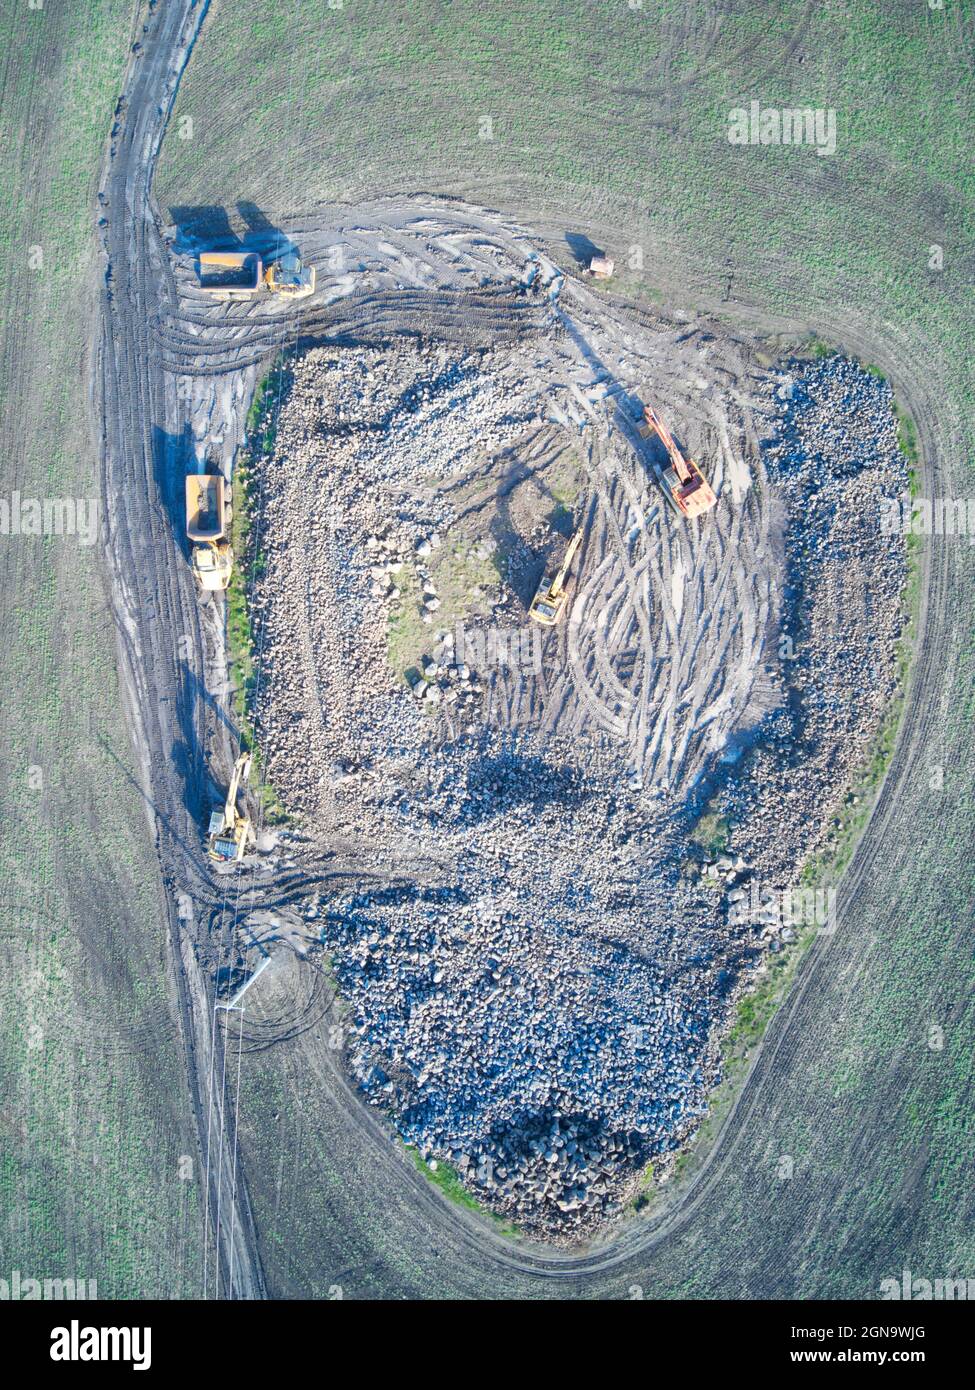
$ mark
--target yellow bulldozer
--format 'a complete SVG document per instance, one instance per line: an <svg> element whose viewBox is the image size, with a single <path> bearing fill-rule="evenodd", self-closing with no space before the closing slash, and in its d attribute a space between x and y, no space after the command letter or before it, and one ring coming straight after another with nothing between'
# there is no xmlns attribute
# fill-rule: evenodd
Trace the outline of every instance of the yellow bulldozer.
<svg viewBox="0 0 975 1390"><path fill-rule="evenodd" d="M241 753L235 763L232 777L224 806L214 810L211 814L208 830L208 854L212 860L224 863L238 863L242 860L248 846L257 842L251 819L238 813L237 798L239 788L247 783L251 766L251 753Z"/></svg>
<svg viewBox="0 0 975 1390"><path fill-rule="evenodd" d="M568 543L560 560L556 559L548 562L529 609L530 617L541 624L553 627L561 618L565 610L568 595L567 586L571 565L581 543L584 530L581 526L574 533Z"/></svg>
<svg viewBox="0 0 975 1390"><path fill-rule="evenodd" d="M297 253L289 251L265 265L260 255L252 252L236 253L204 252L199 255L199 286L205 293L218 302L246 301L255 297L264 289L269 293L295 299L304 298L312 294L316 286L315 267L305 267Z"/></svg>

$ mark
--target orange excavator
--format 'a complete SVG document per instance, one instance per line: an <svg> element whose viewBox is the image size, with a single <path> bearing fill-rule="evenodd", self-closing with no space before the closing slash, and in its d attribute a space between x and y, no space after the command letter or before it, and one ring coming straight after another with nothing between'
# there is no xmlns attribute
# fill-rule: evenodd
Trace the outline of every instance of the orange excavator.
<svg viewBox="0 0 975 1390"><path fill-rule="evenodd" d="M684 517L693 518L702 515L716 505L717 497L698 465L678 448L667 428L654 408L648 405L644 409L644 419L638 427L641 438L648 439L656 432L666 448L671 465L663 471L662 479L665 493L677 512Z"/></svg>

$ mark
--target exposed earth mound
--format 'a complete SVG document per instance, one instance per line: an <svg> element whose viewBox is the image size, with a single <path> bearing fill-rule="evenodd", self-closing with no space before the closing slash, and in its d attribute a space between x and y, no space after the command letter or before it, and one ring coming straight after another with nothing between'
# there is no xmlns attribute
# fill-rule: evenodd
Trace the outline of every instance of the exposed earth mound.
<svg viewBox="0 0 975 1390"><path fill-rule="evenodd" d="M252 609L261 635L258 726L270 780L311 844L342 852L408 886L306 905L348 1001L348 1055L362 1089L431 1164L449 1162L484 1203L536 1236L565 1243L591 1233L633 1193L649 1160L660 1177L700 1120L720 1073L720 1040L744 991L808 929L830 930L828 896L821 891L804 919L787 896L871 744L895 682L906 564L902 539L881 534L880 500L907 487L888 385L841 358L747 371L747 388L717 396L729 448L717 452L706 428L695 450L722 494L715 513L688 524L665 509L653 472L658 460L631 428L635 397L584 357L574 380L568 369L580 329L559 314L548 337L506 353L398 339L385 348L315 349L298 360L285 389L273 453L257 465L266 515ZM566 623L544 635L527 622L526 607L549 549L575 523L587 529ZM632 329L625 355L645 381L667 339L664 327ZM707 387L707 362L720 352L686 334L682 348Z"/></svg>

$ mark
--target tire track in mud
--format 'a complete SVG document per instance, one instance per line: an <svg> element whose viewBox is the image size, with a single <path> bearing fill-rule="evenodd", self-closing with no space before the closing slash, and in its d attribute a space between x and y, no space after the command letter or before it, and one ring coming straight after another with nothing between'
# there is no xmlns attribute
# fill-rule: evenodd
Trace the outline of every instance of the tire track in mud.
<svg viewBox="0 0 975 1390"><path fill-rule="evenodd" d="M724 544L718 545L718 555L708 558L707 545L703 539L696 547L691 544L691 537L679 526L661 524L655 528L655 534L662 534L674 542L675 554L682 565L690 556L698 572L691 577L698 609L704 611L704 599L711 590L705 586L704 562L708 561L708 586L712 585L717 574L719 582L723 565L727 572L727 534L737 536L739 546L744 536L750 535L743 522L737 529L725 516L723 534L715 535L715 528L699 528L712 545L724 539ZM635 497L633 491L618 486L612 493L607 485L604 490L603 509L611 516L623 516L627 531L625 539L618 530L617 541L622 548L624 567L628 561L631 548L638 543L642 527L632 525L639 517L632 512L646 504L642 498ZM718 709L722 709L735 694L733 685L730 696L718 686L722 677L722 655L726 655L730 639L726 636L720 638L718 657L713 671L702 674L703 698L712 705L719 699ZM682 695L683 666L673 665L673 670L669 677L670 684L677 695ZM679 624L684 604L675 598L671 604L670 616L674 631L680 636ZM599 548L610 553L613 565L618 566L620 557L614 553L612 544L600 538ZM624 568L622 582L616 586L629 594L634 588L633 577L627 581ZM478 497L484 493L483 470L475 470ZM300 397L295 404L296 417L308 419L308 413L302 409ZM691 644L689 661L693 664L695 647L699 647L702 639L699 634ZM744 626L744 640L746 646L751 641L750 620ZM289 450L297 441L291 440L278 462L283 462L291 456ZM714 716L715 711L708 707L706 725ZM736 614L743 605L737 602L730 606ZM743 586L748 593L753 592L753 586L749 584ZM678 584L673 592L684 593ZM693 638L693 623L688 631ZM678 747L675 756L679 756L682 748ZM687 742L686 730L681 736ZM726 505L734 511L730 501ZM534 436L529 447L534 447Z"/></svg>
<svg viewBox="0 0 975 1390"><path fill-rule="evenodd" d="M591 609L604 636L614 605L628 607L634 616L635 674L644 676L641 686L622 699L605 640L593 659L607 711L602 715L605 730L626 742L637 774L659 784L692 782L726 735L715 736L706 726L716 719L719 731L748 700L754 672L762 661L762 642L756 640L771 616L768 596L758 592L758 575L752 571L743 590L738 557L743 542L759 555L766 554L768 520L763 506L723 508L705 523L673 526L663 500L656 463L637 463L646 457L628 417L622 435L631 447L632 459L602 448L598 471L589 470L599 494L605 544L618 562L611 579L591 575L581 587L572 616L579 620ZM574 336L586 331L625 343L628 356L635 345L623 331L640 332L638 325L653 324L654 341L664 344L659 356L666 358L667 335L656 320L640 311L620 314L621 324L592 315L597 306L591 293L579 285L569 285L569 297L584 317ZM694 662L703 635L715 623L723 624L724 636L709 641L706 667ZM687 399L679 363L666 382L667 398ZM650 601L661 611L664 644L659 650L650 628ZM688 420L723 422L714 403L705 410L687 408ZM656 498L647 512L648 477L633 478L640 466L657 477ZM740 649L739 679L732 685L726 659L729 648ZM732 372L744 369L742 359L725 348L721 354ZM570 654L574 679L579 686L586 680L584 664ZM596 720L601 697L579 692ZM694 333L675 329L669 336L674 342L693 339ZM620 705L632 705L625 733L620 724ZM645 546L644 559L631 564L631 547ZM700 615L696 635L687 622L690 614ZM656 397L661 389L656 375L649 394ZM739 603L726 603L727 594L738 594Z"/></svg>
<svg viewBox="0 0 975 1390"><path fill-rule="evenodd" d="M563 1261L524 1250L488 1250L490 1238L472 1239L472 1252L477 1247L481 1264L489 1257L497 1265L516 1272L530 1269L535 1274L560 1281L559 1287L570 1283L581 1290L587 1286L592 1293L598 1288L611 1289L602 1278L590 1286L575 1283L581 1278L594 1279L598 1276L611 1274L631 1259L635 1275L645 1252L680 1230L696 1209L714 1194L714 1183L709 1188L703 1175L678 1211L660 1220L648 1234L646 1227L634 1234L628 1231L607 1251ZM790 1051L776 1054L784 1059L797 1054L807 1043L805 1036L798 1032L789 1041ZM455 1290L468 1287L457 1271L451 1270L451 1285ZM788 1272L779 1276L777 1287L789 1291ZM735 1132L739 1142L744 1143L749 1136L746 1130L740 1129ZM504 1282L497 1287L521 1287ZM812 1029L809 1036L815 1041L816 1033ZM720 1191L717 1200L720 1208Z"/></svg>
<svg viewBox="0 0 975 1390"><path fill-rule="evenodd" d="M198 752L214 732L214 720L203 701L187 691L187 673L176 656L179 636L187 635L194 652L203 650L197 600L161 501L159 479L160 448L154 433L162 421L162 370L148 333L165 264L150 189L154 164L179 78L207 10L206 0L152 6L139 53L133 55L124 85L125 120L110 149L99 196L107 223L100 232L107 268L101 299L101 324L94 376L96 414L102 428L102 489L108 517L107 554L112 575L112 603L120 635L120 677L167 886L200 883L200 834L188 807L203 801L204 777ZM206 1079L217 1063L209 1036L211 997L195 955L192 933L178 915L171 891L163 899L179 1022L201 1158L206 1150ZM262 1296L265 1290L245 1185L225 1178L208 1193L214 1210L233 1211L233 1254L227 1221L215 1235L224 1272L234 1263L236 1286L243 1297ZM221 1153L230 1144L224 1115L220 1115ZM221 1040L215 1031L212 1042L219 1053Z"/></svg>
<svg viewBox="0 0 975 1390"><path fill-rule="evenodd" d="M150 334L151 308L161 291L152 273L167 262L148 188L167 106L147 90L152 83L175 87L167 49L176 68L184 61L200 18L189 4L181 25L170 10L148 39L127 87L128 120L124 137L114 149L103 191L108 216L102 242L112 268L112 290L103 297L104 327L99 362L104 448L104 488L113 520L108 540L128 711L142 755L145 785L152 788L154 826L166 881L191 894L197 907L212 906L210 937L224 938L229 900L212 891L200 865L199 828L192 807L202 801L206 780L200 754L226 741L220 718L199 695L188 693L185 674L175 657L177 635L188 636L195 652L204 647L197 598L174 537L174 519L161 504L160 447L154 435L166 425L164 373L209 377L228 369L236 374L267 360L268 353L294 337L288 322L240 342L207 344L189 334L177 341L181 352L193 353L193 361L172 361L164 334ZM227 1066L225 1030L216 1027L212 987L200 969L192 933L167 902L175 976L201 1154L207 1153L206 1220L216 1214L217 1287L246 1298L265 1293L244 1173L227 1157L237 1118L227 1105L224 1082ZM409 319L413 329L458 342L483 341L485 334L511 339L511 311L525 311L529 329L537 326L543 306L516 304L510 295L442 296L382 293L361 296L355 304L307 321L310 333L323 321L340 337L385 337ZM276 885L293 893L310 891L316 880L300 870L276 875ZM263 881L259 901L273 903L275 882ZM112 206L124 206L131 220L122 226L112 219ZM163 276L163 291L173 288L172 276Z"/></svg>
<svg viewBox="0 0 975 1390"><path fill-rule="evenodd" d="M611 494L614 483L593 441L589 440L584 451L583 463L598 502L597 514L602 524L602 533L616 557L622 577L610 593L597 589L587 595L591 603L600 607L606 613L618 594L622 594L624 608L631 613L643 640L643 662L638 664L638 677L635 689L625 688L609 667L606 644L597 637L594 643L596 666L611 700L615 697L616 710L608 722L623 740L632 745L634 715L642 725L645 697L654 648L648 617L641 605L642 586L637 580L622 533ZM578 684L585 683L588 688L585 698L591 709L594 701L603 708L603 701L597 699L592 691L582 659L571 641L571 632L580 630L582 623L578 622L570 632L570 661ZM575 620L576 614L574 606L570 619Z"/></svg>
<svg viewBox="0 0 975 1390"><path fill-rule="evenodd" d="M190 630L199 640L199 616L165 518L150 499L155 497L149 421L158 402L161 365L137 311L152 303L153 289L143 268L151 223L147 176L139 203L146 221L136 216L131 238L115 224L111 209L136 172L122 148L110 167L108 244L113 255L115 290L104 307L106 328L100 368L104 376L102 410L106 431L105 492L120 520L109 537L118 576L116 602L120 622L122 661L131 690L130 717L142 734L142 748L164 756L180 743L179 722L190 718L201 747L214 734L213 721L201 707L194 714L169 647L173 632ZM564 1281L582 1292L582 1281L639 1258L682 1227L715 1195L715 1183L747 1129L745 1121L762 1096L761 1088L806 1040L803 1032L787 1024L809 1004L810 986L821 970L824 946L805 968L802 985L777 1020L746 1088L724 1129L729 1135L678 1210L651 1230L628 1231L607 1251L565 1259L514 1248L446 1207L424 1179L399 1165L376 1164L397 1189L395 1214L403 1219L406 1246L421 1224L442 1239L457 1262L446 1274L457 1290L470 1287L469 1269L482 1289L484 1276L495 1276L494 1289L531 1291L534 1283L521 1274ZM930 622L942 618L950 587L946 557L934 567L928 559L926 596L909 713L867 836L844 881L843 905L850 910L875 860L877 840L893 818L897 780L905 775L905 748L914 754L932 730L931 694L940 674L938 662L922 640ZM198 827L185 810L187 791L202 793L202 774L189 772L184 785L173 775L158 786L157 822L161 854L186 861L189 882L201 877L185 846L198 844ZM187 51L203 12L185 4L169 13L145 44L144 66L165 65L167 52ZM364 1145L389 1145L384 1131L350 1091L338 1069L329 1079L329 1090L345 1107L349 1133ZM205 991L185 949L177 971L181 1016L187 1038L193 1038L195 999ZM234 1255L242 1292L263 1293L255 1236L248 1223L247 1247ZM251 344L228 371L258 364L268 349ZM928 459L934 458L932 416L918 420ZM281 877L278 887L298 895L306 882L301 872ZM151 84L146 82L141 101L129 107L130 120L149 110ZM186 933L171 918L170 939L184 949ZM365 330L381 331L371 308L365 317ZM242 1190L238 1229L250 1220ZM462 327L462 316L446 315L448 328ZM151 580L162 581L157 609ZM133 458L121 459L127 445L135 445ZM404 1191L409 1200L408 1217L399 1198ZM213 374L209 365L199 367L200 375ZM615 1287L596 1283L588 1292Z"/></svg>

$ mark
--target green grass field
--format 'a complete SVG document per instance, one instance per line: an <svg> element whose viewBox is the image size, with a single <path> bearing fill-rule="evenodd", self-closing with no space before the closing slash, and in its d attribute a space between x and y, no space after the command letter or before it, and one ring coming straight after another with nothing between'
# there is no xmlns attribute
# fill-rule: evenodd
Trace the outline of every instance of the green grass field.
<svg viewBox="0 0 975 1390"><path fill-rule="evenodd" d="M926 340L949 355L972 262L972 162L967 155L975 95L962 44L972 33L972 7L948 1L941 12L913 3L879 6L867 0L839 12L786 0L744 5L717 16L707 3L609 4L417 0L408 6L353 0L336 10L321 1L277 7L219 5L178 95L177 117L192 117L193 139L166 141L156 186L163 207L254 202L272 217L371 192L424 190L479 193L529 213L535 206L588 230L586 220L617 231L616 253L641 244L647 268L665 267L667 285L714 294L730 269L736 296L785 313L823 319L876 302L892 320L924 325ZM754 97L767 107L806 105L836 110L837 151L824 159L808 148L736 147L728 143L728 112ZM953 386L971 402L971 386L956 361ZM928 269L933 245L943 246L944 269ZM256 77L242 89L235 74L251 63ZM793 41L803 61L783 61Z"/></svg>
<svg viewBox="0 0 975 1390"><path fill-rule="evenodd" d="M120 713L114 631L102 584L98 549L66 536L37 540L0 535L3 730L0 739L0 1146L0 1278L93 1278L102 1296L181 1296L197 1291L200 1226L196 1164L180 1165L194 1143L184 1112L185 1081L170 1014L156 868L129 738ZM96 332L95 190L131 35L132 7L121 0L90 0L80 5L5 5L0 26L5 63L0 154L0 411L3 439L0 494L97 498L98 464L88 417L86 366Z"/></svg>

